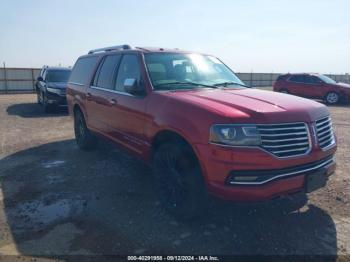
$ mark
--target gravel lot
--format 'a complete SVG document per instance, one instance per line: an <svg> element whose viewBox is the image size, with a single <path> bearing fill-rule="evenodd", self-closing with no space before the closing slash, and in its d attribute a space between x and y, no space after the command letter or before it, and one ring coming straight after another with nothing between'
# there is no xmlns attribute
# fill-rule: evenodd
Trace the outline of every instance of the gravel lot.
<svg viewBox="0 0 350 262"><path fill-rule="evenodd" d="M22 255L21 259L26 260L35 257L40 260L48 260L52 255L77 254L101 254L105 255L122 254L209 254L222 255L226 254L329 255L338 254L341 261L350 261L350 120L350 105L344 105L330 107L339 145L337 156L338 168L326 187L309 195L308 203L301 210L289 211L276 202L259 205L240 205L214 200L206 217L195 222L187 223L178 222L168 215L160 208L154 193L150 169L142 163L117 149L102 142L97 151L91 152L80 152L74 141L72 120L65 111L45 116L35 102L36 98L33 94L18 95L0 95L0 254Z"/></svg>

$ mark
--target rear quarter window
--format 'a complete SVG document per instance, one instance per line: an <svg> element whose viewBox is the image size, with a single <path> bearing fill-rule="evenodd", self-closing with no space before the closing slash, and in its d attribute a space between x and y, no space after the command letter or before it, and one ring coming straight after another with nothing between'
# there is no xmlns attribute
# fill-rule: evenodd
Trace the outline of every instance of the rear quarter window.
<svg viewBox="0 0 350 262"><path fill-rule="evenodd" d="M77 84L81 84L85 85L88 81L93 73L95 67L99 57L95 56L91 56L93 57L87 57L79 58L75 64L72 70L72 72L69 79L69 82Z"/></svg>

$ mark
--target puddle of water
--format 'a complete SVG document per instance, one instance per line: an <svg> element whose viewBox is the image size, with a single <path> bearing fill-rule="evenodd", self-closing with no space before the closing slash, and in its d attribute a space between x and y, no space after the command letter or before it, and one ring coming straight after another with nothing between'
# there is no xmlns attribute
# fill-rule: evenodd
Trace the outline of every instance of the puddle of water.
<svg viewBox="0 0 350 262"><path fill-rule="evenodd" d="M67 161L61 160L53 160L55 161L50 161L42 163L43 167L46 168L50 168L57 167L64 164Z"/></svg>
<svg viewBox="0 0 350 262"><path fill-rule="evenodd" d="M22 229L27 228L41 228L67 218L78 214L82 212L83 208L83 201L79 200L63 199L47 205L44 204L43 201L34 201L29 203L25 203L19 206L13 210L13 216L15 216L17 221L17 226Z"/></svg>

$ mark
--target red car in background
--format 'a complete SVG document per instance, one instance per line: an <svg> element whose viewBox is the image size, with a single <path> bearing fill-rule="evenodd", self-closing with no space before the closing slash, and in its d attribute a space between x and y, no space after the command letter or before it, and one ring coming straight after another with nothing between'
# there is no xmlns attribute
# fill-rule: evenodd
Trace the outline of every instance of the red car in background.
<svg viewBox="0 0 350 262"><path fill-rule="evenodd" d="M350 84L342 83L338 83L332 79L324 75L318 74L288 74L280 75L277 79L273 86L273 90L277 92L287 93L300 96L319 99L323 99L326 103L331 104L335 104L343 100L349 100L350 96Z"/></svg>

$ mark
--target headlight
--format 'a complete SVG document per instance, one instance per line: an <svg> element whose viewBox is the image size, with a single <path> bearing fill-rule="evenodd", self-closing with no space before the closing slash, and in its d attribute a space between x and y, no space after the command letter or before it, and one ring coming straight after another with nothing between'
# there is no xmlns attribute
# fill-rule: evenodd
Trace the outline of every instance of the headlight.
<svg viewBox="0 0 350 262"><path fill-rule="evenodd" d="M60 89L48 87L46 87L46 90L51 93L54 93L59 95L63 94L63 91Z"/></svg>
<svg viewBox="0 0 350 262"><path fill-rule="evenodd" d="M240 146L256 146L261 144L260 136L257 127L253 125L247 125L225 124L220 124L214 125L210 128L210 142L215 143L227 145Z"/></svg>

